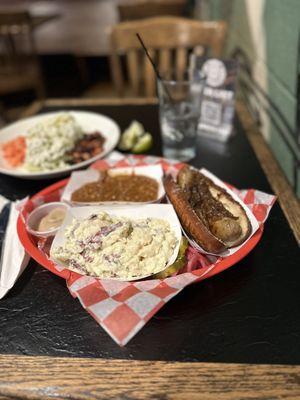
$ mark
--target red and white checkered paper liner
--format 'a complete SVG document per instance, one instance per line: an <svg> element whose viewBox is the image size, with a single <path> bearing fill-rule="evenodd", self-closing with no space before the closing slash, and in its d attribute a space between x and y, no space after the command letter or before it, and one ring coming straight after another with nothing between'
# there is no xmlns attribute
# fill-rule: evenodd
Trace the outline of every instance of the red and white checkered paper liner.
<svg viewBox="0 0 300 400"><path fill-rule="evenodd" d="M173 276L163 279L151 279L135 282L123 282L108 280L104 280L72 273L67 281L67 287L74 298L78 298L82 305L112 338L117 343L122 346L126 345L161 307L188 285L205 279L208 273L213 270L222 259L221 257L203 255L189 245L187 252L187 263L181 271ZM251 189L245 190L238 190L232 188L250 209L260 224L264 223L275 201L275 196ZM94 164L93 168L101 168L151 164L161 163L168 173L175 173L183 165L181 163L150 156L130 156L117 161L109 159L100 160ZM57 200L58 192L55 199L55 194L50 197L35 199L35 206L42 203ZM39 247L43 250L43 243L39 242ZM56 266L57 270L62 271L62 267Z"/></svg>

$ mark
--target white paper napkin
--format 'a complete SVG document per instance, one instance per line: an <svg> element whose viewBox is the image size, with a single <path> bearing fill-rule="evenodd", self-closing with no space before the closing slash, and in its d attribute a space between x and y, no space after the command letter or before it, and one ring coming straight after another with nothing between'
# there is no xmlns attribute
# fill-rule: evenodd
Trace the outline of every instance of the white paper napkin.
<svg viewBox="0 0 300 400"><path fill-rule="evenodd" d="M11 289L28 264L30 257L26 253L22 245L19 240L16 228L16 225L19 213L17 208L22 201L15 201L17 202L12 202L10 212L9 218L5 234L5 240L3 241L2 252L2 265L0 265L0 299L4 297L7 292ZM9 200L0 195L0 213Z"/></svg>

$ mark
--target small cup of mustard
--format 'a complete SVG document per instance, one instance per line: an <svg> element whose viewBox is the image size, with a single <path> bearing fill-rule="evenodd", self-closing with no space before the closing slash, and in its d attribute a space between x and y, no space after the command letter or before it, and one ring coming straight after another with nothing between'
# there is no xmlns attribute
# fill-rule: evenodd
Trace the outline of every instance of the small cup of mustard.
<svg viewBox="0 0 300 400"><path fill-rule="evenodd" d="M26 227L29 233L35 236L42 237L47 237L54 236L62 224L64 220L65 216L67 212L70 207L66 204L61 202L51 202L39 206L32 211L29 215L26 222Z"/></svg>

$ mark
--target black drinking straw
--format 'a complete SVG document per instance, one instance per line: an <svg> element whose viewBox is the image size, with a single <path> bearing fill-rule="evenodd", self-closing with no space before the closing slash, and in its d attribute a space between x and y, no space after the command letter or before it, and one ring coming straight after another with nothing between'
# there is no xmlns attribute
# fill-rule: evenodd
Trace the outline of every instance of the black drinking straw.
<svg viewBox="0 0 300 400"><path fill-rule="evenodd" d="M174 102L172 98L168 89L163 82L162 78L161 78L160 74L156 65L152 59L139 33L136 33L136 35L144 50L146 55L150 62L154 70L158 80L160 81L172 105L173 104L174 106Z"/></svg>

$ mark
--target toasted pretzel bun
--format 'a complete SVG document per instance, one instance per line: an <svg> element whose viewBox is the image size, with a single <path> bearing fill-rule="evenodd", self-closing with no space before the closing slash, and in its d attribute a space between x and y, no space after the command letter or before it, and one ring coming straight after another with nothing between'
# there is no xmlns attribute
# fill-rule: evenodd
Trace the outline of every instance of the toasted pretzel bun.
<svg viewBox="0 0 300 400"><path fill-rule="evenodd" d="M185 230L196 242L200 246L206 251L218 254L227 248L234 247L242 243L248 238L251 233L251 225L248 217L242 206L226 191L212 182L212 181L197 170L187 166L179 172L178 179L178 184L168 175L164 180L164 184L167 195L174 207ZM209 189L209 195L216 201L221 203L228 215L215 219L209 224L202 220L201 215L201 209L195 210L191 205L186 194L186 190L196 179L200 177L204 179Z"/></svg>
<svg viewBox="0 0 300 400"><path fill-rule="evenodd" d="M164 186L168 197L170 201L173 205L178 216L185 231L192 236L193 239L205 250L209 252L216 253L220 253L226 249L226 245L216 238L208 229L197 215L187 200L185 195L183 191L174 181L170 176L164 177Z"/></svg>

